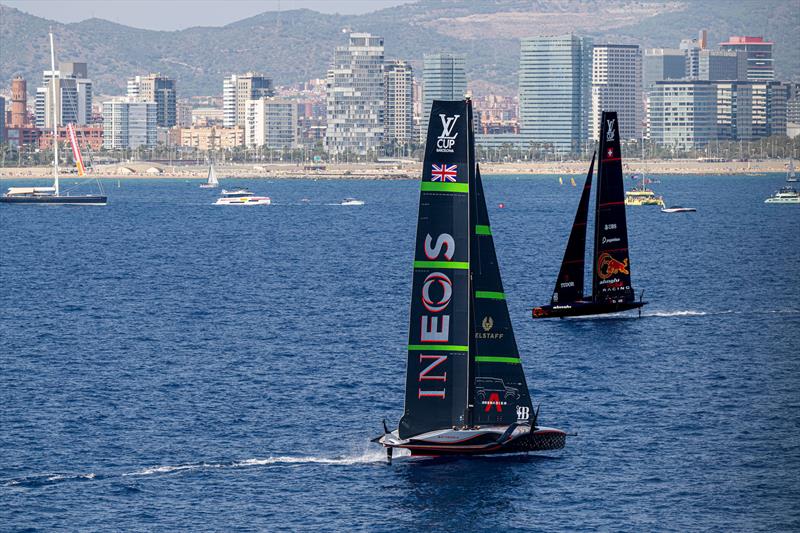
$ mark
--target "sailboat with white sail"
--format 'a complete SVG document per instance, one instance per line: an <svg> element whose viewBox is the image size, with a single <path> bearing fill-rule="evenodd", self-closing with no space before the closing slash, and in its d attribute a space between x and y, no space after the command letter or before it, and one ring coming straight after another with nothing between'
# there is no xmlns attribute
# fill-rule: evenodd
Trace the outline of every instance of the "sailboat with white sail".
<svg viewBox="0 0 800 533"><path fill-rule="evenodd" d="M58 76L56 75L55 62L54 39L51 31L49 35L51 56L51 69L53 74L50 81L52 92L52 120L53 152L53 187L10 187L6 193L0 197L0 203L17 204L79 205L94 205L103 206L107 204L107 198L102 192L102 185L97 181L101 194L97 195L70 195L68 191L61 191L59 179L58 133L57 128L59 115L56 105L58 100L57 93ZM70 141L79 176L83 176L85 171L73 125L68 123L67 131Z"/></svg>
<svg viewBox="0 0 800 533"><path fill-rule="evenodd" d="M201 184L199 188L215 188L219 187L219 183L213 163L209 164L207 179L206 183Z"/></svg>
<svg viewBox="0 0 800 533"><path fill-rule="evenodd" d="M557 429L537 426L538 409L534 409L512 327L501 278L479 170L476 160L472 124L473 111L471 100L434 101L430 117L421 186L412 289L404 412L397 429L390 431L384 421L384 435L372 440L386 447L389 461L395 448L406 449L416 456L500 454L560 449L565 445L566 433Z"/></svg>

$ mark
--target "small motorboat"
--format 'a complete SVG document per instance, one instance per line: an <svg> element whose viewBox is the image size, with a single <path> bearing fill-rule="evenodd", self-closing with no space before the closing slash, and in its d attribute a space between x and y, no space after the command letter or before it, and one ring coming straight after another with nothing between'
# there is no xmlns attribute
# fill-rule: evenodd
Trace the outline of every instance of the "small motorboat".
<svg viewBox="0 0 800 533"><path fill-rule="evenodd" d="M800 204L800 192L790 186L785 186L764 201L764 203L798 204Z"/></svg>
<svg viewBox="0 0 800 533"><path fill-rule="evenodd" d="M252 192L246 189L238 189L229 191L222 189L222 197L217 199L214 205L244 205L248 206L255 205L271 205L271 200L269 197L257 196Z"/></svg>
<svg viewBox="0 0 800 533"><path fill-rule="evenodd" d="M665 207L661 208L661 212L666 213L673 213L692 212L696 212L696 208L689 207L675 206L671 206L669 207Z"/></svg>
<svg viewBox="0 0 800 533"><path fill-rule="evenodd" d="M366 203L362 200L360 200L353 198L345 198L340 204L340 205L345 206L356 206L363 205Z"/></svg>

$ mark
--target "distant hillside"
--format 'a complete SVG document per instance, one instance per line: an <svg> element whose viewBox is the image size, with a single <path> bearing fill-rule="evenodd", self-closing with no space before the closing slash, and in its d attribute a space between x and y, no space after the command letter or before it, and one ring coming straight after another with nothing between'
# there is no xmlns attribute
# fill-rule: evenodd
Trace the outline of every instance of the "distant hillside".
<svg viewBox="0 0 800 533"><path fill-rule="evenodd" d="M49 62L46 33L50 25L55 29L60 60L87 60L97 94L123 94L127 77L140 73L160 72L177 77L180 95L221 94L222 77L233 72L262 71L272 75L276 84L286 84L324 76L334 47L346 43L346 31L368 31L385 37L386 57L408 59L419 69L424 52L449 51L466 53L469 80L515 88L520 36L572 32L593 37L598 42L638 43L644 46L676 46L681 38L695 36L699 28L708 28L712 45L732 35L763 35L776 42L776 69L780 78L800 80L800 48L796 45L800 28L800 12L795 1L773 0L692 0L657 2L645 0L499 0L476 2L469 0L424 0L358 16L327 15L308 10L268 12L221 27L197 27L179 31L154 31L138 29L95 18L67 25L36 17L0 4L0 87L7 87L13 74L26 76L31 91Z"/></svg>

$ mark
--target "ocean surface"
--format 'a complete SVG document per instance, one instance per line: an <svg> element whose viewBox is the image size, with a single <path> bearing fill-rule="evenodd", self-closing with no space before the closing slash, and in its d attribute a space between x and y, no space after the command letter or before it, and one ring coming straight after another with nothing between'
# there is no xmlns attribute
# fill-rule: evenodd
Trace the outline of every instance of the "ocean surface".
<svg viewBox="0 0 800 533"><path fill-rule="evenodd" d="M217 192L180 180L107 180L108 207L0 206L0 530L257 531L291 530L460 531L798 531L800 518L800 205L764 205L763 200L784 183L781 175L666 177L655 188L671 204L697 207L697 213L663 215L656 207L628 208L633 284L649 303L641 314L533 322L530 307L548 303L581 190L550 177L485 176L485 188L510 311L534 402L541 403L540 423L573 432L564 451L539 455L444 460L401 458L388 467L383 449L368 440L380 434L384 417L394 428L402 411L412 259L419 184L409 181L225 180L273 197L274 206L249 208L212 206ZM350 196L366 200L363 206L332 205Z"/></svg>

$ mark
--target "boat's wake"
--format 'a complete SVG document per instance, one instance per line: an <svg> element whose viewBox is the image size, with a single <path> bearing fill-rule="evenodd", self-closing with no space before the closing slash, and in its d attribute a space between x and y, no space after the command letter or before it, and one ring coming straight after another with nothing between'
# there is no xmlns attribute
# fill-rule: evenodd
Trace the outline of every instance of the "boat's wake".
<svg viewBox="0 0 800 533"><path fill-rule="evenodd" d="M602 315L597 315L573 317L566 317L570 320L637 320L640 318L672 318L713 316L743 314L745 311L727 310L705 311L688 309L690 310L657 310L646 312L642 312L640 317L636 312L613 313ZM800 309L788 309L775 309L758 311L754 310L747 311L748 314L772 314L793 315L800 314Z"/></svg>
<svg viewBox="0 0 800 533"><path fill-rule="evenodd" d="M356 454L330 457L277 455L264 458L255 458L236 461L222 462L199 462L170 465L156 465L118 474L109 473L105 474L91 473L55 473L34 474L18 478L7 479L0 482L0 486L5 487L34 488L68 482L98 481L114 478L121 478L140 477L222 469L235 469L276 466L295 467L312 464L322 465L343 466L366 464L377 464L386 462L386 453L381 449L375 449Z"/></svg>

